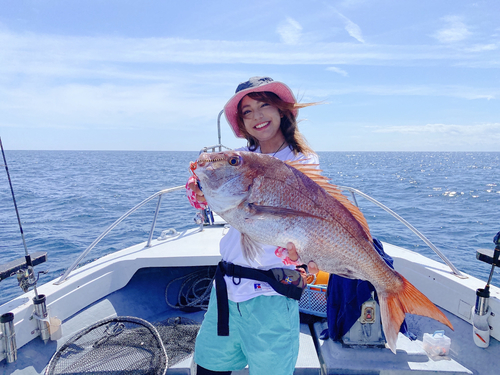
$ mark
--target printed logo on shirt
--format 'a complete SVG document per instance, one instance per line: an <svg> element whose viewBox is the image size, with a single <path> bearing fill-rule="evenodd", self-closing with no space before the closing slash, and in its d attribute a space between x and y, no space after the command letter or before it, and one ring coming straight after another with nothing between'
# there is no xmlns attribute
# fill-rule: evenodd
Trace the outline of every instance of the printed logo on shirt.
<svg viewBox="0 0 500 375"><path fill-rule="evenodd" d="M267 283L254 283L254 290L257 291L264 292L271 291L273 290L271 286Z"/></svg>

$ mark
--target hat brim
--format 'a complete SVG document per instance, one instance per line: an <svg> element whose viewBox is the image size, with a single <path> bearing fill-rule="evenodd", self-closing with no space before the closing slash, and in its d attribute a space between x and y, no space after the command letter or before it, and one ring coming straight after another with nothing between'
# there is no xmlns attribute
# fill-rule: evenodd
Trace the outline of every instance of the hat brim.
<svg viewBox="0 0 500 375"><path fill-rule="evenodd" d="M288 103L296 103L296 99L290 88L282 82L272 81L272 82L249 88L238 92L228 101L224 107L224 113L227 121L230 125L236 137L241 138L245 138L244 134L239 129L237 121L238 105L242 98L246 95L252 92L273 92L284 101ZM295 117L298 115L298 108L292 111Z"/></svg>

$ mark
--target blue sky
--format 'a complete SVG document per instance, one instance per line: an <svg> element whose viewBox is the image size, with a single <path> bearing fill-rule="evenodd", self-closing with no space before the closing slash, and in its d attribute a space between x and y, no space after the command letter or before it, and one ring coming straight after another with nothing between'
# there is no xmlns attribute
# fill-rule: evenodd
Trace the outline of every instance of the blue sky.
<svg viewBox="0 0 500 375"><path fill-rule="evenodd" d="M225 1L30 0L3 0L0 9L0 134L6 149L45 150L194 150L217 143L216 124L217 115L238 84L252 76L270 76L289 85L301 102L320 101L325 104L300 110L300 128L316 151L497 151L500 140L500 2L460 0L370 0L322 1L307 0ZM245 143L235 139L223 118L222 142L231 148Z"/></svg>

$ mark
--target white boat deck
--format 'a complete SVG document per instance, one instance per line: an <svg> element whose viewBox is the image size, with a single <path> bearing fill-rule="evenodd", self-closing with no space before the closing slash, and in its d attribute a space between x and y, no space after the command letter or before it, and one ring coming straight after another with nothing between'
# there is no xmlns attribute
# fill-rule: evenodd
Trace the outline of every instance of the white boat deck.
<svg viewBox="0 0 500 375"><path fill-rule="evenodd" d="M41 374L56 349L81 329L99 320L112 316L130 315L153 321L160 321L167 317L189 314L169 308L165 302L165 287L168 281L181 274L191 267L216 265L220 259L218 244L225 230L222 226L213 226L201 232L197 229L182 232L177 236L161 241L154 240L151 247L145 249L145 243L137 245L109 255L73 271L65 282L59 285L53 282L38 287L38 293L47 295L47 304L51 315L63 320L63 337L56 342L51 341L45 346L37 337L35 319L30 319L33 312L32 291L0 307L0 314L14 311L19 360L11 365L0 361L0 374ZM394 258L395 267L431 299L443 308L455 327L455 333L430 319L408 316L410 330L417 335L419 341L410 342L405 338L398 341L398 352L395 356L389 349L349 349L331 340L323 341L318 338L326 323L316 323L312 326L302 325L300 354L295 374L397 374L409 372L420 374L435 373L458 374L495 374L493 361L500 353L498 340L492 339L489 349L481 349L473 344L470 310L475 303L475 288L484 287L484 283L477 279L457 280L445 266L414 253L385 243L386 252ZM445 329L446 335L452 338L450 358L439 361L431 360L420 346L423 332L433 333L435 329ZM191 360L186 360L168 370L168 374L190 374ZM498 288L493 288L490 304L494 311L500 311ZM496 316L491 318L495 336L500 334L500 326ZM204 312L189 313L190 318L201 321Z"/></svg>

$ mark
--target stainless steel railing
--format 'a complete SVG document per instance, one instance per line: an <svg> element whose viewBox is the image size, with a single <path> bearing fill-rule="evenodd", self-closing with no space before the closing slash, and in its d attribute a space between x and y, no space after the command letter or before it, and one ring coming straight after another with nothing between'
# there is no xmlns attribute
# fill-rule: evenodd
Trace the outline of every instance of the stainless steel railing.
<svg viewBox="0 0 500 375"><path fill-rule="evenodd" d="M55 284L58 285L64 282L72 271L76 268L81 261L108 233L118 225L125 219L137 210L152 200L158 197L158 201L156 207L154 217L150 231L146 247L151 247L151 243L158 215L160 209L162 196L165 194L184 189L183 185L176 187L162 190L156 193L144 200L140 203L128 211L107 228L74 262L66 271L61 277Z"/></svg>
<svg viewBox="0 0 500 375"><path fill-rule="evenodd" d="M160 209L162 196L165 194L184 189L184 185L172 188L162 190L149 197L128 211L107 228L73 263L55 284L58 285L64 282L72 271L76 268L83 258L113 229L117 226L125 219L148 202L158 197L158 200L146 247L150 247L156 224L158 215ZM356 206L358 206L356 198L356 194L366 199L387 212L411 230L416 235L421 239L447 264L455 275L460 278L466 278L438 248L420 232L404 219L393 211L384 205L368 195L354 188L343 186L337 186L342 190L350 192Z"/></svg>
<svg viewBox="0 0 500 375"><path fill-rule="evenodd" d="M358 205L355 195L356 194L364 198L373 203L387 212L407 227L416 235L426 243L451 269L454 275L458 276L457 277L465 279L468 276L463 275L452 263L437 247L420 232L404 219L393 211L384 205L368 195L356 189L349 187L342 186L338 186L339 189L350 192L352 196L354 202L357 207Z"/></svg>

